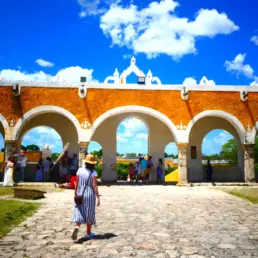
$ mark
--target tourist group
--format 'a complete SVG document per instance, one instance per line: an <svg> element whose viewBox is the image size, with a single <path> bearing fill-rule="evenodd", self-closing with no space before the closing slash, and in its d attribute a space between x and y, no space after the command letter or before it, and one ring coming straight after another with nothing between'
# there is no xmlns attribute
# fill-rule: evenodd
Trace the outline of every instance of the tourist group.
<svg viewBox="0 0 258 258"><path fill-rule="evenodd" d="M44 159L40 158L37 164L35 178L31 179L36 182L47 182L51 181L60 182L64 182L64 187L74 189L74 183L76 180L76 173L78 169L78 161L77 154L73 154L73 157L69 157L67 150L60 160L55 164L52 161L50 157ZM13 186L15 182L24 182L26 177L27 163L27 151L23 151L19 154L12 155L4 165L4 175L3 186Z"/></svg>
<svg viewBox="0 0 258 258"><path fill-rule="evenodd" d="M144 156L140 154L138 154L138 159L135 163L135 164L130 163L129 168L128 177L128 181L132 182L136 182L140 181L145 184L149 182L151 169L153 168L152 156L147 156L149 155ZM162 182L163 181L163 177L164 167L162 159L160 157L158 164L157 163L156 178L156 183Z"/></svg>

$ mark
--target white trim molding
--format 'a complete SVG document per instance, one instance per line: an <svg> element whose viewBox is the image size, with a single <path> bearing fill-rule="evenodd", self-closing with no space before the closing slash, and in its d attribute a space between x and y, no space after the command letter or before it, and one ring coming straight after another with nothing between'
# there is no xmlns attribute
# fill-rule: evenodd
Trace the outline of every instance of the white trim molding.
<svg viewBox="0 0 258 258"><path fill-rule="evenodd" d="M251 135L250 143L255 144L255 140L258 135L258 120L255 124L255 125L252 130Z"/></svg>
<svg viewBox="0 0 258 258"><path fill-rule="evenodd" d="M80 138L81 130L81 126L79 122L75 116L71 113L63 108L56 106L48 105L44 105L46 106L39 106L34 108L30 110L21 117L17 122L14 127L15 134L15 138L19 137L19 133L20 133L22 129L24 124L31 119L37 116L38 115L46 113L56 113L62 115L70 120L74 125L76 129L78 134L78 138Z"/></svg>
<svg viewBox="0 0 258 258"><path fill-rule="evenodd" d="M133 105L128 105L130 106L125 106L117 107L113 109L109 110L101 115L95 120L90 129L89 141L91 140L97 128L107 119L116 115L127 113L141 113L149 115L156 118L162 122L168 127L172 134L174 138L175 142L178 142L177 128L176 127L172 121L165 115L158 111L148 107Z"/></svg>
<svg viewBox="0 0 258 258"><path fill-rule="evenodd" d="M191 130L195 123L196 123L201 119L207 117L218 117L226 120L234 127L237 132L240 138L242 144L244 144L246 139L246 132L245 128L241 122L234 116L229 113L226 112L221 110L207 110L198 114L191 120L187 126L186 131L186 133L188 137L188 142L190 139L189 140Z"/></svg>
<svg viewBox="0 0 258 258"><path fill-rule="evenodd" d="M0 121L5 131L9 129L9 125L8 122L5 117L1 114L0 115Z"/></svg>

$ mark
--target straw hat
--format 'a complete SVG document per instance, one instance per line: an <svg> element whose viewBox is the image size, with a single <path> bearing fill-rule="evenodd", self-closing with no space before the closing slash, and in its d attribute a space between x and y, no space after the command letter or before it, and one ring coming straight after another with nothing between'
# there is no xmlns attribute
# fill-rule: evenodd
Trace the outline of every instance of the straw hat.
<svg viewBox="0 0 258 258"><path fill-rule="evenodd" d="M148 155L145 155L144 159L147 160L148 160L149 156L148 158Z"/></svg>
<svg viewBox="0 0 258 258"><path fill-rule="evenodd" d="M21 154L22 155L26 156L27 155L27 151L22 151Z"/></svg>
<svg viewBox="0 0 258 258"><path fill-rule="evenodd" d="M90 154L88 154L84 160L85 163L94 164L98 163L97 162L95 159L94 155Z"/></svg>

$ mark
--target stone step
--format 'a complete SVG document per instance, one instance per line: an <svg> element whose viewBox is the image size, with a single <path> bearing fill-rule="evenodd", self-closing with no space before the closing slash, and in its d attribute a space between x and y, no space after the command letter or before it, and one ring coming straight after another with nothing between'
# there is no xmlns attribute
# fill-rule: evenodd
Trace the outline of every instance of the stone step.
<svg viewBox="0 0 258 258"><path fill-rule="evenodd" d="M41 187L54 188L55 186L55 182L21 182L23 183L19 183L15 186L33 187Z"/></svg>

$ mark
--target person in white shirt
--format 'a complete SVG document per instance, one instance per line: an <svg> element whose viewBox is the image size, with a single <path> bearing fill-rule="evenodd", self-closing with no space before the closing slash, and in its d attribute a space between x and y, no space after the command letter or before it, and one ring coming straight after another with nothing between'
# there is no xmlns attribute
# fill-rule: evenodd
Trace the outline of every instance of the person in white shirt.
<svg viewBox="0 0 258 258"><path fill-rule="evenodd" d="M43 174L44 182L48 182L49 180L49 172L53 164L48 156L43 162Z"/></svg>
<svg viewBox="0 0 258 258"><path fill-rule="evenodd" d="M22 151L19 159L17 163L19 164L20 168L20 181L23 182L24 182L25 176L26 163L27 159L27 153L26 151Z"/></svg>

